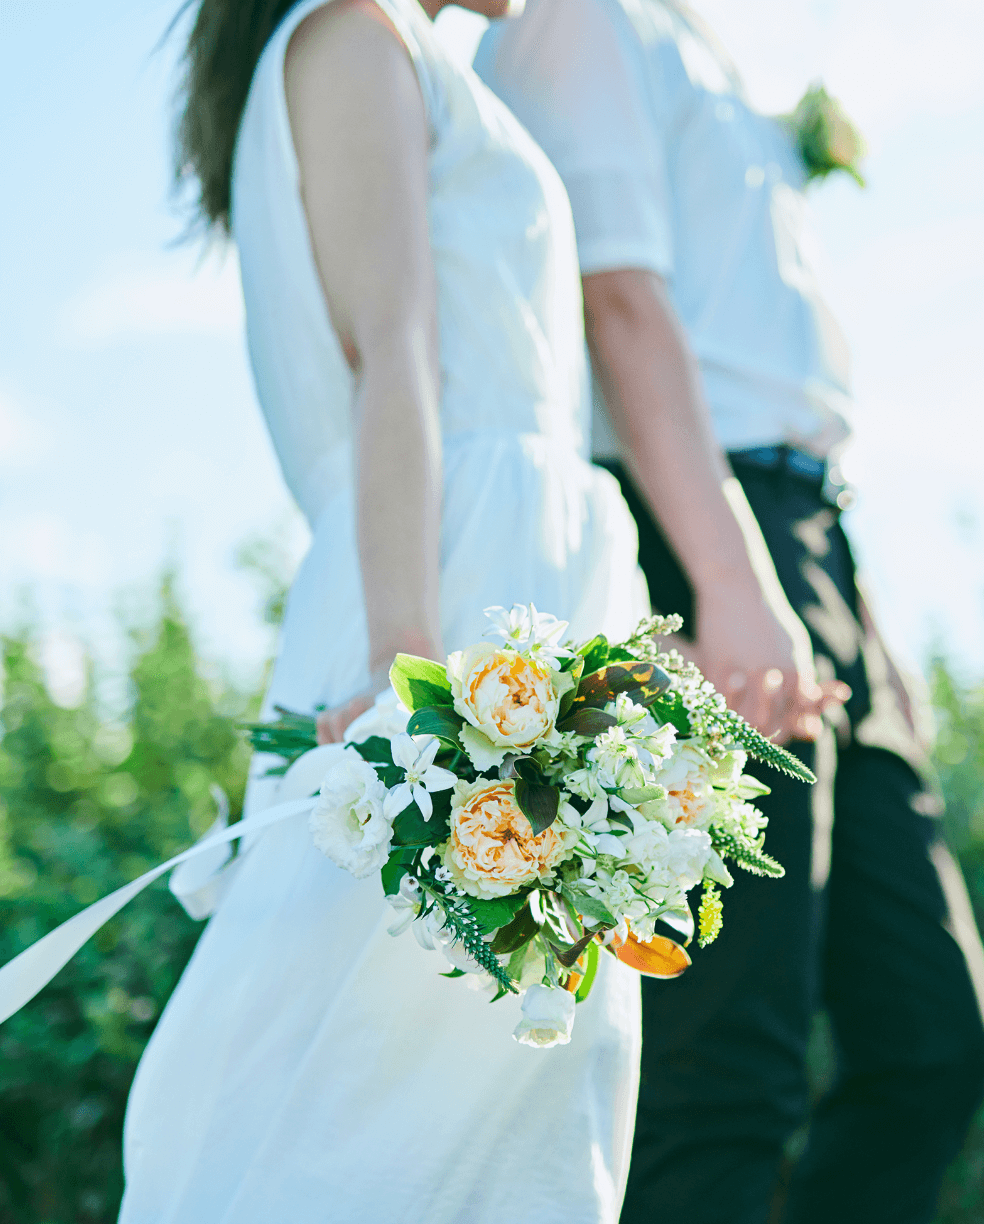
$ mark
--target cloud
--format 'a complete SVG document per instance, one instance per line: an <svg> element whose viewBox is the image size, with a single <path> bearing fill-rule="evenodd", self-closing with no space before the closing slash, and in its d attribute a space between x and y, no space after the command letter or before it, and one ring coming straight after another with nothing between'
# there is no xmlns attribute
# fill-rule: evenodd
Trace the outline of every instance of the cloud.
<svg viewBox="0 0 984 1224"><path fill-rule="evenodd" d="M68 341L85 348L105 347L131 338L182 334L229 338L239 337L243 329L244 315L238 261L230 250L221 261L214 258L199 262L182 255L149 263L142 257L91 282L65 304L61 319Z"/></svg>

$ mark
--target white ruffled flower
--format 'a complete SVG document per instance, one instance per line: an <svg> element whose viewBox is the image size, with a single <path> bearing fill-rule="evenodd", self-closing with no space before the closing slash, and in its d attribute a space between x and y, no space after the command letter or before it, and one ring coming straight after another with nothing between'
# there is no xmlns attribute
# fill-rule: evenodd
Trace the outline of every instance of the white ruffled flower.
<svg viewBox="0 0 984 1224"><path fill-rule="evenodd" d="M391 820L408 807L412 801L416 803L424 820L429 821L433 811L431 793L449 789L455 785L458 777L450 771L433 765L441 741L432 736L421 746L409 735L403 732L391 739L391 747L394 765L404 769L405 780L389 791L385 805L385 815Z"/></svg>
<svg viewBox="0 0 984 1224"><path fill-rule="evenodd" d="M483 613L494 623L483 636L498 636L518 651L526 651L542 655L553 660L572 657L574 652L559 644L570 622L559 620L551 614L539 613L532 603L528 605L515 604L510 610L497 606L486 608Z"/></svg>
<svg viewBox="0 0 984 1224"><path fill-rule="evenodd" d="M616 917L620 917L626 914L638 899L638 895L632 885L630 878L624 870L617 870L609 875L599 875L596 879L597 890L601 898Z"/></svg>
<svg viewBox="0 0 984 1224"><path fill-rule="evenodd" d="M325 776L318 801L309 818L309 826L315 845L334 862L357 878L364 878L381 869L391 852L392 824L383 811L388 792L372 766L362 759L354 749L346 748Z"/></svg>
<svg viewBox="0 0 984 1224"><path fill-rule="evenodd" d="M569 1043L574 1022L576 1001L574 994L562 989L535 984L527 989L522 1002L523 1017L512 1034L520 1044L543 1048Z"/></svg>
<svg viewBox="0 0 984 1224"><path fill-rule="evenodd" d="M695 886L702 880L710 857L714 853L709 834L705 831L692 828L676 828L669 832L662 852L663 866L676 880L680 887L686 891Z"/></svg>

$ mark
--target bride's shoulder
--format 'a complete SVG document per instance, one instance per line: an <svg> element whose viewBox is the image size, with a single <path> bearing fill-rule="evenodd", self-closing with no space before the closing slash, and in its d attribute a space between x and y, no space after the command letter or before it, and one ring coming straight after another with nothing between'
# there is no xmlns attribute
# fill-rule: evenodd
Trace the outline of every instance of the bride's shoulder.
<svg viewBox="0 0 984 1224"><path fill-rule="evenodd" d="M359 123L372 117L367 113L381 108L398 114L408 107L413 112L420 106L420 91L413 62L404 39L383 10L372 0L332 0L316 8L300 21L291 34L284 53L283 77L286 100L292 127L305 115L317 124L343 114Z"/></svg>
<svg viewBox="0 0 984 1224"><path fill-rule="evenodd" d="M323 156L325 133L347 128L357 140L372 141L373 134L389 127L410 137L425 121L425 112L416 70L404 39L380 7L371 0L331 0L304 16L290 36L284 55L283 84L289 121L302 163L305 145L314 157Z"/></svg>
<svg viewBox="0 0 984 1224"><path fill-rule="evenodd" d="M406 49L400 34L387 15L374 0L328 0L299 21L290 36L285 52L284 65L285 79L289 87L292 78L319 71L340 56L348 60L354 55L360 61L396 54L406 59Z"/></svg>

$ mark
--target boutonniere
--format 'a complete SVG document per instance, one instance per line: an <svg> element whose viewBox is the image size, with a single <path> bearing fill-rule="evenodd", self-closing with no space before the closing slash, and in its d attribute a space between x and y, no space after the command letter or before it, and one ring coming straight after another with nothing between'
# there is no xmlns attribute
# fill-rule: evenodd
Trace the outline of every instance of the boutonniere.
<svg viewBox="0 0 984 1224"><path fill-rule="evenodd" d="M816 84L809 88L791 115L782 116L782 120L792 132L806 171L807 182L824 178L832 172L842 171L850 175L862 188L866 185L857 165L867 152L865 142L855 126L845 114L838 101L830 96L822 85Z"/></svg>

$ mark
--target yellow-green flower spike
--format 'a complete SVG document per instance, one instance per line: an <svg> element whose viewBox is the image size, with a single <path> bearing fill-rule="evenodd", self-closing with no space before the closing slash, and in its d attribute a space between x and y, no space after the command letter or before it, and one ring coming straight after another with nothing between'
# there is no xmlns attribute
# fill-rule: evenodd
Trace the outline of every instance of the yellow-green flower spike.
<svg viewBox="0 0 984 1224"><path fill-rule="evenodd" d="M704 947L713 942L721 931L723 924L723 907L719 889L712 885L708 885L704 888L698 911L698 942L700 947Z"/></svg>

